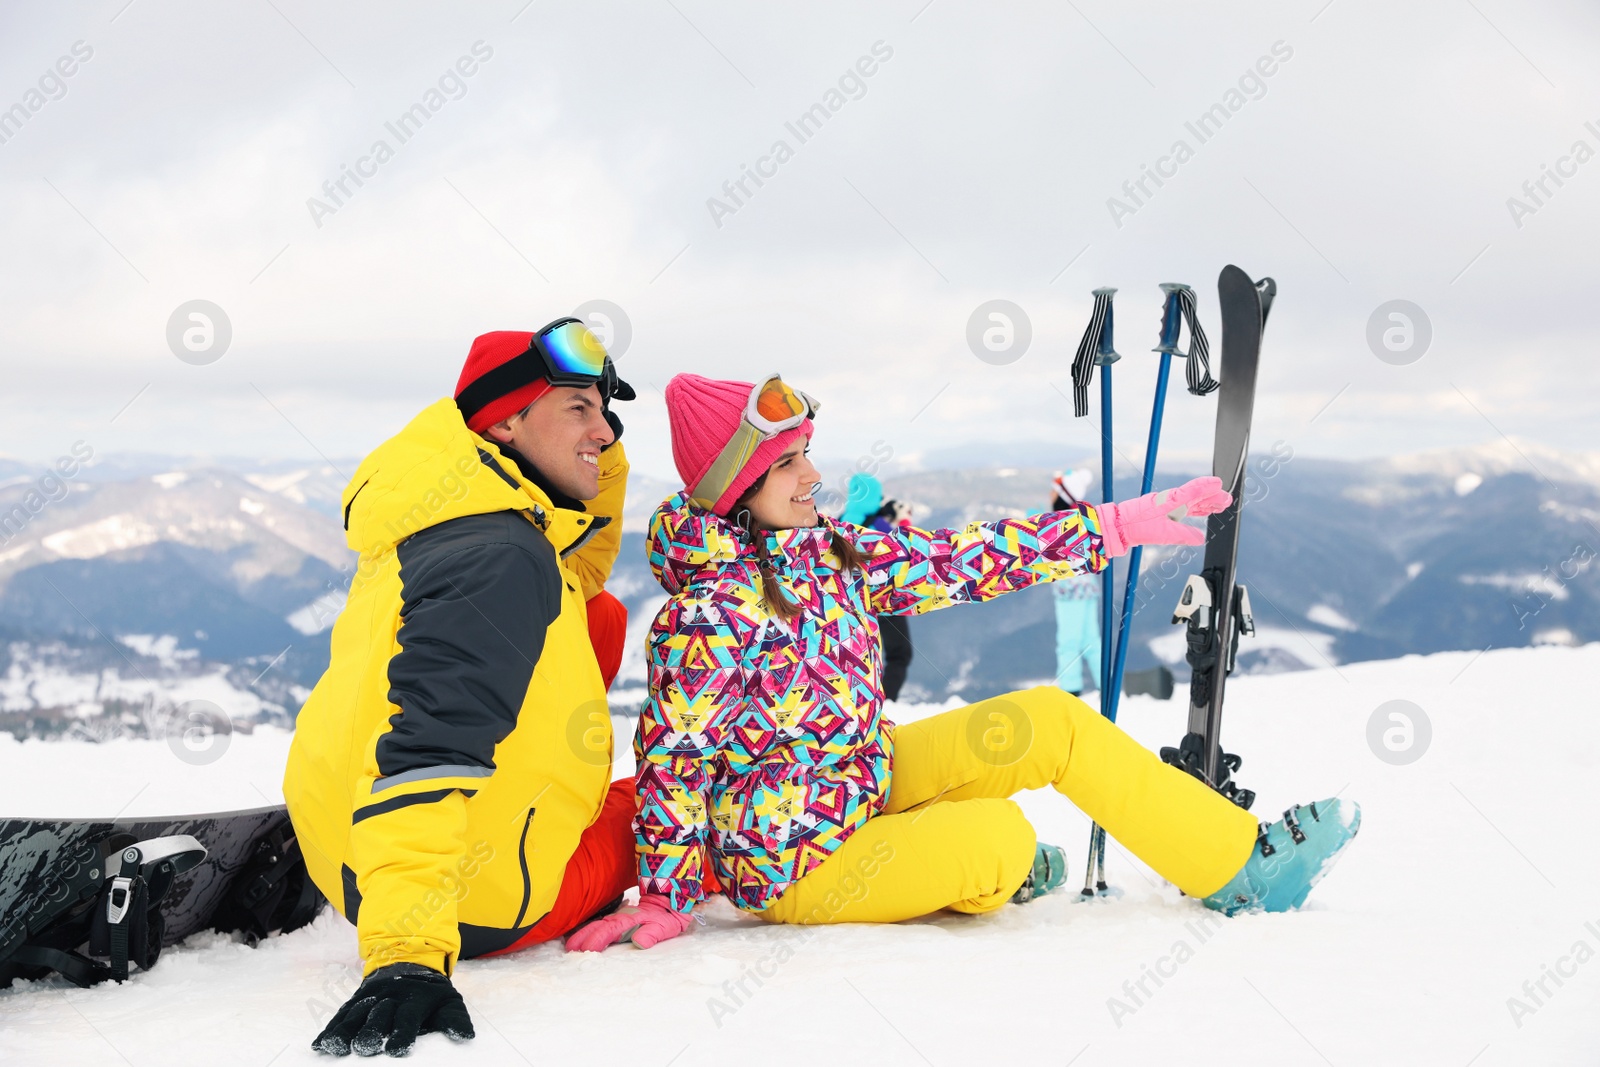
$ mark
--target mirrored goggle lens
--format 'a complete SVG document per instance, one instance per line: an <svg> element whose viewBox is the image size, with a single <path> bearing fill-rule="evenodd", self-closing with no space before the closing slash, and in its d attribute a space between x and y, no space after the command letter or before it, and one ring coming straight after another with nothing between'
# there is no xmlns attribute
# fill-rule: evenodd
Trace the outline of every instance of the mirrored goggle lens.
<svg viewBox="0 0 1600 1067"><path fill-rule="evenodd" d="M553 369L559 373L599 377L603 372L607 356L605 348L591 330L582 323L569 321L542 335L541 339L553 365Z"/></svg>
<svg viewBox="0 0 1600 1067"><path fill-rule="evenodd" d="M757 399L756 410L765 419L774 424L803 419L807 411L807 404L795 391L780 380L774 380L766 383Z"/></svg>

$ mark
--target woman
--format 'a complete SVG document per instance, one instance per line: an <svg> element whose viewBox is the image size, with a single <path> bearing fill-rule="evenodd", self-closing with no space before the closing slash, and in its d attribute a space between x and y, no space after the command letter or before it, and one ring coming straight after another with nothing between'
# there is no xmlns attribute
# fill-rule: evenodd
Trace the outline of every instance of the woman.
<svg viewBox="0 0 1600 1067"><path fill-rule="evenodd" d="M640 904L588 924L568 937L568 949L598 950L624 939L646 948L688 929L708 862L733 904L769 922L894 922L944 909L980 914L1045 893L1065 880L1061 850L1039 843L1011 794L1051 784L1157 872L1217 911L1284 910L1298 905L1359 827L1357 806L1334 799L1292 809L1269 828L1185 772L1169 767L1087 706L1053 686L1012 693L899 727L882 716L877 613L916 614L1094 570L1137 543L1200 543L1203 534L1175 519L1215 512L1230 500L1213 477L1127 502L972 525L961 531L865 530L820 517L811 497L820 480L805 453L817 404L773 376L755 385L679 374L666 388L674 460L687 488L656 510L648 539L652 568L669 596L649 634L649 691L635 736Z"/></svg>

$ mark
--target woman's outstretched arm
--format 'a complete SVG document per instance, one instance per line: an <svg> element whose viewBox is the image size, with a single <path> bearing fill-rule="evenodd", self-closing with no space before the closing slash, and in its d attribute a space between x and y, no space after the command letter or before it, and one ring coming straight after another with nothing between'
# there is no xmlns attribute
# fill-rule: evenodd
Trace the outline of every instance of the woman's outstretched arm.
<svg viewBox="0 0 1600 1067"><path fill-rule="evenodd" d="M959 603L983 601L1038 583L1103 570L1105 561L1100 528L1093 507L1083 504L1073 509L970 525L961 530L924 530L914 527L898 527L887 532L856 531L853 538L867 559L866 573L871 610L878 614L914 615Z"/></svg>

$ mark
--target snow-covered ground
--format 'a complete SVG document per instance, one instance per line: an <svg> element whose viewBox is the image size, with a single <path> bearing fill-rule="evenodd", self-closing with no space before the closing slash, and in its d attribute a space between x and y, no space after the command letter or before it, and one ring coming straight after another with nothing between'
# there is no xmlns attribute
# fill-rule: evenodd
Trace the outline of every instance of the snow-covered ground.
<svg viewBox="0 0 1600 1067"><path fill-rule="evenodd" d="M421 1039L417 1062L659 1065L810 1062L972 1064L1593 1064L1600 1056L1600 848L1588 813L1600 763L1600 716L1594 694L1600 646L1441 654L1232 681L1225 736L1246 761L1241 780L1259 791L1258 815L1339 792L1364 806L1362 835L1301 913L1214 920L1114 847L1109 868L1122 898L1082 905L1071 891L979 918L947 914L899 927L770 928L718 901L707 909L708 926L648 952L618 947L598 956L568 956L557 946L461 966L456 978L477 1023L478 1039L458 1048L437 1035ZM329 912L309 929L250 948L215 934L194 937L126 984L79 991L55 979L0 992L0 1059L9 1064L172 1063L255 1065L323 1062L307 1044L358 979L353 928ZM163 742L121 741L97 745L0 742L0 813L12 814L163 813L276 802L287 734L234 735L225 754L207 765L180 759ZM1062 843L1080 864L1088 823L1059 795L1045 791L1020 798L1044 839ZM1183 732L1184 690L1170 703L1128 700L1122 723L1149 746L1174 742ZM1412 763L1385 762L1382 735L1403 748L1407 732L1395 709L1412 719ZM940 709L898 709L901 720Z"/></svg>

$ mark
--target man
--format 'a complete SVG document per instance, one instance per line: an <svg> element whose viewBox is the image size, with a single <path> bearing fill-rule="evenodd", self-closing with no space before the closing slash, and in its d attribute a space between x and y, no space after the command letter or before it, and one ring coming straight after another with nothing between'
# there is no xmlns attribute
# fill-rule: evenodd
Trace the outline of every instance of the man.
<svg viewBox="0 0 1600 1067"><path fill-rule="evenodd" d="M419 1033L443 1032L457 1041L474 1036L468 1011L449 979L457 960L507 951L560 936L609 907L635 882L631 782L608 791L612 741L605 686L591 629L615 646L600 651L614 674L626 613L602 588L618 551L627 465L610 401L632 399L594 335L579 320L565 318L537 332L490 332L474 340L453 399L436 402L365 459L342 496L347 542L361 554L346 604L332 631L331 664L300 712L284 781L285 796L313 880L357 928L365 981L312 1044L320 1052L405 1055Z"/></svg>

